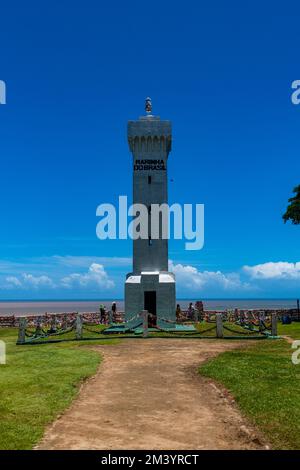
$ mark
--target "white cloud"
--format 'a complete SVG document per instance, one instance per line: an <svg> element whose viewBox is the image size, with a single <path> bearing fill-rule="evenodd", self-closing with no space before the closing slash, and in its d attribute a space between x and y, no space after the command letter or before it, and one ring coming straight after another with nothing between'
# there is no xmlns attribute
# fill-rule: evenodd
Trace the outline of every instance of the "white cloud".
<svg viewBox="0 0 300 470"><path fill-rule="evenodd" d="M44 275L39 276L35 276L31 274L23 274L23 283L28 286L36 288L43 287L54 287L54 283L53 282L48 276Z"/></svg>
<svg viewBox="0 0 300 470"><path fill-rule="evenodd" d="M190 265L174 264L171 260L169 269L175 273L178 287L186 291L204 293L208 295L214 295L218 296L229 293L235 296L248 292L265 293L274 291L275 285L277 291L289 291L296 285L290 281L294 281L300 282L300 262L293 263L285 262L269 262L252 266L243 266L241 270L229 273L224 273L219 270L215 271L199 270L195 267Z"/></svg>
<svg viewBox="0 0 300 470"><path fill-rule="evenodd" d="M213 289L217 291L234 291L238 289L248 290L252 287L247 282L242 282L238 273L231 273L225 274L220 271L200 271L196 268L189 265L175 264L171 261L169 265L169 269L176 274L176 281L181 287L186 288L191 291L202 291L204 292L208 289Z"/></svg>
<svg viewBox="0 0 300 470"><path fill-rule="evenodd" d="M5 290L35 290L35 291L55 288L58 290L76 288L86 289L87 296L89 291L101 288L108 289L114 287L114 282L109 277L104 267L105 264L94 261L103 260L112 268L120 268L121 270L132 261L128 258L108 257L104 258L84 256L52 256L50 257L44 257L18 260L18 262L14 261L0 260L0 285L0 289Z"/></svg>
<svg viewBox="0 0 300 470"><path fill-rule="evenodd" d="M0 289L13 292L19 291L23 293L31 291L63 296L66 289L75 293L80 290L86 297L91 293L105 291L105 289L112 289L122 293L126 273L129 269L132 259L123 257L105 257L73 256L55 256L40 258L22 259L15 261L0 260ZM270 296L298 295L300 276L300 262L293 263L281 261L277 262L268 262L251 266L245 265L234 272L224 272L220 270L202 270L190 264L170 262L170 270L175 273L178 290L178 295L183 297L194 292L207 296L220 297L233 297L255 294ZM107 269L113 273L113 278L107 273Z"/></svg>
<svg viewBox="0 0 300 470"><path fill-rule="evenodd" d="M244 272L253 279L277 279L286 280L284 279L295 280L300 279L300 262L293 263L285 262L269 262L252 266L244 266L243 269Z"/></svg>
<svg viewBox="0 0 300 470"><path fill-rule="evenodd" d="M92 263L89 268L88 273L74 273L62 278L61 282L63 287L70 288L78 287L85 288L89 287L90 288L96 287L97 288L106 288L108 289L114 287L114 281L110 280L102 264Z"/></svg>
<svg viewBox="0 0 300 470"><path fill-rule="evenodd" d="M7 288L12 287L10 288L17 287L22 287L22 283L21 282L17 277L13 276L9 276L6 278Z"/></svg>
<svg viewBox="0 0 300 470"><path fill-rule="evenodd" d="M20 277L12 276L8 276L5 278L5 282L2 287L5 289L11 289L15 288L22 289L27 289L32 288L37 289L41 287L46 287L51 288L55 287L53 281L49 277L44 275L40 276L35 276L31 274L23 273Z"/></svg>

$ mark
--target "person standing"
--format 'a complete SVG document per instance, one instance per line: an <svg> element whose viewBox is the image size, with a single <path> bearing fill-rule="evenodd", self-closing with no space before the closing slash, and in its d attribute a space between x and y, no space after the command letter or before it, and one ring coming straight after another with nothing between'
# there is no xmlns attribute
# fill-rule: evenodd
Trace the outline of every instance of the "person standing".
<svg viewBox="0 0 300 470"><path fill-rule="evenodd" d="M203 321L204 317L204 309L203 302L201 301L197 301L195 305L196 309L195 310L195 321Z"/></svg>
<svg viewBox="0 0 300 470"><path fill-rule="evenodd" d="M182 319L182 313L181 309L180 304L177 304L176 311L176 319L177 321L181 321Z"/></svg>
<svg viewBox="0 0 300 470"><path fill-rule="evenodd" d="M189 320L194 320L195 313L195 309L192 302L190 302L189 305L188 309L187 314Z"/></svg>
<svg viewBox="0 0 300 470"><path fill-rule="evenodd" d="M102 303L100 306L100 322L101 324L105 324L106 318L106 314L105 307Z"/></svg>

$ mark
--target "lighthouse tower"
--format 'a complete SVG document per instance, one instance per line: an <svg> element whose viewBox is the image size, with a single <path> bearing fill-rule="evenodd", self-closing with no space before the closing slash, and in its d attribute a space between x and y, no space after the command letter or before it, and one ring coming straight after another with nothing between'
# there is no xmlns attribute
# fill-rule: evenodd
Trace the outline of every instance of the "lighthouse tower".
<svg viewBox="0 0 300 470"><path fill-rule="evenodd" d="M163 204L168 202L167 178L167 170L168 156L171 149L172 134L170 121L166 120L162 121L158 116L153 116L151 99L147 97L145 106L146 114L135 121L128 121L128 141L130 150L133 156L133 204L143 204L148 210L148 237L133 240L133 272L127 275L125 285L125 316L127 320L145 310L152 314L152 322L164 323L163 320L176 321L175 304L176 300L175 293L175 277L173 273L168 272L168 239L163 238L163 228L159 227L159 236L152 239L151 234L151 204Z"/></svg>

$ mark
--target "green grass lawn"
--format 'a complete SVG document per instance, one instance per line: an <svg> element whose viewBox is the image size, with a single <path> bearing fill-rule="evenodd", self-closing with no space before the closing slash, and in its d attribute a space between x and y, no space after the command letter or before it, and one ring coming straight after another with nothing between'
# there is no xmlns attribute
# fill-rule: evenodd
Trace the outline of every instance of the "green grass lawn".
<svg viewBox="0 0 300 470"><path fill-rule="evenodd" d="M235 398L242 412L255 424L262 430L272 445L274 449L300 449L300 365L293 365L291 361L292 348L285 340L266 340L248 344L247 347L222 354L200 367L200 373L217 381L225 386ZM300 327L291 325L289 330L298 336ZM281 334L288 334L283 332L280 327Z"/></svg>
<svg viewBox="0 0 300 470"><path fill-rule="evenodd" d="M289 325L282 325L279 321L278 323L278 334L281 335L285 335L290 336L294 339L300 339L300 322L294 322Z"/></svg>
<svg viewBox="0 0 300 470"><path fill-rule="evenodd" d="M16 346L17 330L2 328L0 332L0 340L5 340L7 347L7 365L0 365L0 449L31 449L41 438L46 425L54 420L56 416L70 404L77 392L79 383L94 374L100 362L101 358L97 352L81 346L86 346L89 342L80 343L76 342L70 342L55 344ZM106 341L106 345L113 341ZM90 343L95 345L95 341Z"/></svg>
<svg viewBox="0 0 300 470"><path fill-rule="evenodd" d="M0 339L5 341L7 346L7 365L0 365L0 449L31 449L42 437L46 425L53 421L71 402L76 395L80 382L95 373L101 359L98 353L83 346L98 344L102 341L67 342L36 345L16 346L17 330L2 328L0 332ZM222 383L232 392L243 412L262 429L275 448L288 449L300 449L300 366L293 365L291 361L292 347L283 340L266 340L253 343L246 348L225 353L201 367L200 372ZM300 338L300 322L289 325L278 325L279 334L291 336L295 339ZM102 344L108 345L119 340L107 339Z"/></svg>

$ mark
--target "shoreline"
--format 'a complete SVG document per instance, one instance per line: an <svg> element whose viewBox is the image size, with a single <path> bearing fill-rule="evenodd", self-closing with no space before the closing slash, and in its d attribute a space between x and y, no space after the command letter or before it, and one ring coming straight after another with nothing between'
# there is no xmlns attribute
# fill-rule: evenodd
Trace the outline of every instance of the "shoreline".
<svg viewBox="0 0 300 470"><path fill-rule="evenodd" d="M100 304L104 305L106 309L110 309L112 300L90 300L86 301L82 300L54 301L23 301L19 300L11 301L6 301L0 300L0 316L13 316L42 315L46 313L66 313L99 311ZM297 299L214 299L206 300L202 299L204 306L204 310L223 310L236 308L241 309L297 309ZM195 303L196 299L191 297L191 299L178 299L177 301L180 305L182 309L187 309L189 302ZM124 300L116 300L118 311L124 311Z"/></svg>

